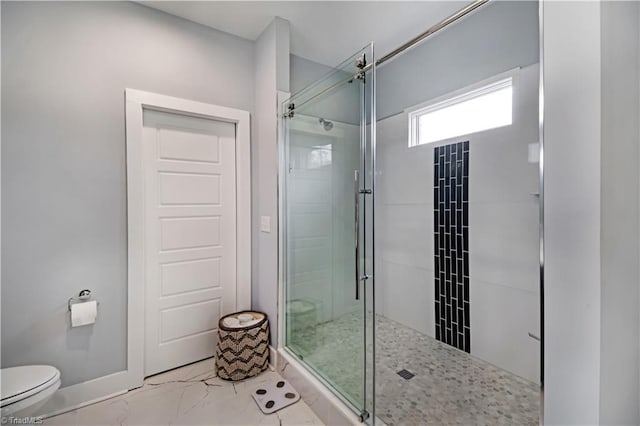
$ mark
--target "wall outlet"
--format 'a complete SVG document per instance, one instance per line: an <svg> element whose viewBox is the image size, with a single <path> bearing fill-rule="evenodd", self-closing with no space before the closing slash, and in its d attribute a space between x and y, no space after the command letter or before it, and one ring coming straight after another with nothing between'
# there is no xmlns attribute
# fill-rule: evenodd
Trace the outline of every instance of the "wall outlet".
<svg viewBox="0 0 640 426"><path fill-rule="evenodd" d="M261 221L260 228L261 232L270 233L271 231L271 220L270 216L261 216Z"/></svg>

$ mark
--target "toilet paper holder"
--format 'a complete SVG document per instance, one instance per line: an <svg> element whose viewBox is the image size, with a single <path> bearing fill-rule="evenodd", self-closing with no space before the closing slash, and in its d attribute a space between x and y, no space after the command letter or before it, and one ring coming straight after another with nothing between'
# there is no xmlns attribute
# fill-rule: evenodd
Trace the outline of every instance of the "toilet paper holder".
<svg viewBox="0 0 640 426"><path fill-rule="evenodd" d="M80 303L85 302L90 300L92 295L91 290L87 289L83 289L85 290L80 291L77 296L74 296L68 299L68 310L71 311L71 306L76 303ZM99 302L96 303L99 305Z"/></svg>

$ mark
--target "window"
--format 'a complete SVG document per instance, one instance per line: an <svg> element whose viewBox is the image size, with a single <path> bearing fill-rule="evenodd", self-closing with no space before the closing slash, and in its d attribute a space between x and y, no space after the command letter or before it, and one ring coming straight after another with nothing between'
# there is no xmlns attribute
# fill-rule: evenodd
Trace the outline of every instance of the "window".
<svg viewBox="0 0 640 426"><path fill-rule="evenodd" d="M326 145L318 146L314 146L307 156L307 169L315 169L331 165L332 161L332 147L331 143Z"/></svg>
<svg viewBox="0 0 640 426"><path fill-rule="evenodd" d="M507 78L480 88L425 107L421 107L408 112L410 131L409 146L417 146L472 133L505 126L512 124L512 97L513 87L512 78Z"/></svg>

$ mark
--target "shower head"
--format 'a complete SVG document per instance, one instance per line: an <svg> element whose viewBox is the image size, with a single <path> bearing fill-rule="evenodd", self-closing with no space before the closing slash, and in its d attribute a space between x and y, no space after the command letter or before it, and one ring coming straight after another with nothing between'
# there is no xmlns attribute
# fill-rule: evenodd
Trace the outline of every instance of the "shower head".
<svg viewBox="0 0 640 426"><path fill-rule="evenodd" d="M333 122L323 119L325 118L320 118L319 121L320 124L322 124L325 131L331 131L334 125Z"/></svg>

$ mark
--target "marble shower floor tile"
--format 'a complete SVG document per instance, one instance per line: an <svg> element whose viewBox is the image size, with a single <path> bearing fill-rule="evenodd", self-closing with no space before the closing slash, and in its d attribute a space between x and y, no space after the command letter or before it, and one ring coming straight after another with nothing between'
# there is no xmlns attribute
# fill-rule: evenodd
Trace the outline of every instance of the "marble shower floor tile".
<svg viewBox="0 0 640 426"><path fill-rule="evenodd" d="M539 425L539 387L535 384L405 326L378 315L376 319L377 346L376 351L376 381L377 385L376 415L388 425L418 425L427 424L442 425ZM396 374L406 368L416 375L407 381Z"/></svg>
<svg viewBox="0 0 640 426"><path fill-rule="evenodd" d="M215 377L214 359L209 359L154 376L145 380L144 386L123 395L44 420L45 425L83 426L88 425L237 425L241 426L270 425L319 425L323 424L303 400L270 415L263 415L250 394L263 382L282 379L280 375L268 370L256 377L238 382L228 382Z"/></svg>
<svg viewBox="0 0 640 426"><path fill-rule="evenodd" d="M376 315L376 416L389 426L450 425L537 425L539 413L539 390L537 385L385 317ZM356 401L362 401L363 388L362 359L356 356L362 352L361 319L359 314L347 314L332 321L319 324L312 335L315 346L307 345L306 350L299 350L306 362L319 371L338 388L349 394ZM408 381L402 378L396 373L403 369L409 369L415 376ZM366 348L371 354L372 347Z"/></svg>

